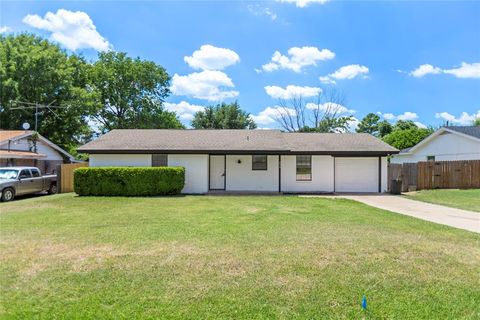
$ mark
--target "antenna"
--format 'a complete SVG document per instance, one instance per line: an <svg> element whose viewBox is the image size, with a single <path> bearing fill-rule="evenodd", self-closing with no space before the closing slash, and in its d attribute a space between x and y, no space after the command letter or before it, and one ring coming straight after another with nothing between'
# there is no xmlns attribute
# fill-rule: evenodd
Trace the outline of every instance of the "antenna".
<svg viewBox="0 0 480 320"><path fill-rule="evenodd" d="M41 104L37 103L28 102L20 101L14 100L16 101L11 101L12 104L12 102L20 106L12 108L9 109L12 110L23 110L25 111L30 109L34 109L35 111L35 131L38 132L38 122L39 108L41 112L43 109L47 109L53 113L59 120L61 118L54 112L53 108L67 108L67 106L63 107L61 106L57 106L51 105L57 100L54 100L48 104L46 105Z"/></svg>

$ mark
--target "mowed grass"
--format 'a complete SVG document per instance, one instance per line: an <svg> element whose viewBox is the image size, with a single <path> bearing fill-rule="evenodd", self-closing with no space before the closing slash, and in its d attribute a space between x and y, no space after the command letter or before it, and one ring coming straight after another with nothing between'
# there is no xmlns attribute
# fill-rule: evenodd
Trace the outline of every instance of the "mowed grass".
<svg viewBox="0 0 480 320"><path fill-rule="evenodd" d="M423 190L415 192L409 193L406 196L411 199L416 200L437 204L443 205L451 207L480 212L480 189L439 189L435 190Z"/></svg>
<svg viewBox="0 0 480 320"><path fill-rule="evenodd" d="M0 205L0 245L1 318L82 319L333 319L479 319L480 312L480 235L384 211L345 199L305 198L292 196L252 197L219 197L197 196L161 198L126 198L78 197L70 194L27 199ZM365 315L360 307L363 294L367 297L368 309Z"/></svg>

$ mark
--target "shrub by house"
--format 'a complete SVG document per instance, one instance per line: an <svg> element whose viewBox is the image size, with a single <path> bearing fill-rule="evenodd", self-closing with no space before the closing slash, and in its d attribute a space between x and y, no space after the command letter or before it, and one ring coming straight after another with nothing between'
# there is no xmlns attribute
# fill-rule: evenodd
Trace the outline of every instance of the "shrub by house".
<svg viewBox="0 0 480 320"><path fill-rule="evenodd" d="M180 193L184 186L185 174L185 169L182 167L93 167L88 168L79 168L74 171L74 191L81 196L146 196L171 195Z"/></svg>

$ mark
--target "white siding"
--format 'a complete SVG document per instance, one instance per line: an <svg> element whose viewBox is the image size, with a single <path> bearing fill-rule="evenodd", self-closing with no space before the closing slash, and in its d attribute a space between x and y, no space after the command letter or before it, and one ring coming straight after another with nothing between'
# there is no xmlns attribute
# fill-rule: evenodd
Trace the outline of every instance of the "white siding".
<svg viewBox="0 0 480 320"><path fill-rule="evenodd" d="M185 168L185 186L181 193L195 194L199 194L208 192L208 155L204 154L195 155L191 154L168 154L168 166L180 166Z"/></svg>
<svg viewBox="0 0 480 320"><path fill-rule="evenodd" d="M151 166L151 154L89 154L89 167L102 167L109 166L116 167L122 166L133 167L138 166L143 167L147 167Z"/></svg>
<svg viewBox="0 0 480 320"><path fill-rule="evenodd" d="M312 181L296 181L296 156L292 155L285 155L281 157L281 172L282 192L333 192L333 184L334 180L333 175L333 157L329 156L315 155L312 156Z"/></svg>
<svg viewBox="0 0 480 320"><path fill-rule="evenodd" d="M449 132L446 132L434 138L429 142L417 149L412 154L400 155L393 155L391 162L394 163L407 163L423 161L427 161L427 156L435 156L436 161L472 160L480 160L480 141Z"/></svg>
<svg viewBox="0 0 480 320"><path fill-rule="evenodd" d="M46 155L46 158L41 158L41 160L63 160L62 155L56 150L51 147L47 144L40 140L37 143L37 152ZM27 138L25 138L10 142L10 149L20 151L31 151L30 148L31 144L29 142ZM8 149L8 142L0 146L1 149Z"/></svg>
<svg viewBox="0 0 480 320"><path fill-rule="evenodd" d="M277 192L279 185L278 178L279 180L278 155L269 155L267 158L267 170L252 170L252 155L226 155L226 191L268 191Z"/></svg>
<svg viewBox="0 0 480 320"><path fill-rule="evenodd" d="M388 164L387 157L382 157L381 160L381 192L387 192L388 186Z"/></svg>

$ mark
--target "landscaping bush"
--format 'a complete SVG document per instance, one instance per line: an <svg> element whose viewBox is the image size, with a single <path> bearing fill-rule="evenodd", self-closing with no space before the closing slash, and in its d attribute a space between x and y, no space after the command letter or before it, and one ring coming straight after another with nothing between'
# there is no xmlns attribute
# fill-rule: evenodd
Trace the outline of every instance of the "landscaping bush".
<svg viewBox="0 0 480 320"><path fill-rule="evenodd" d="M171 195L180 193L184 186L185 172L184 167L100 167L88 168L79 168L74 171L74 191L81 196L146 196Z"/></svg>

